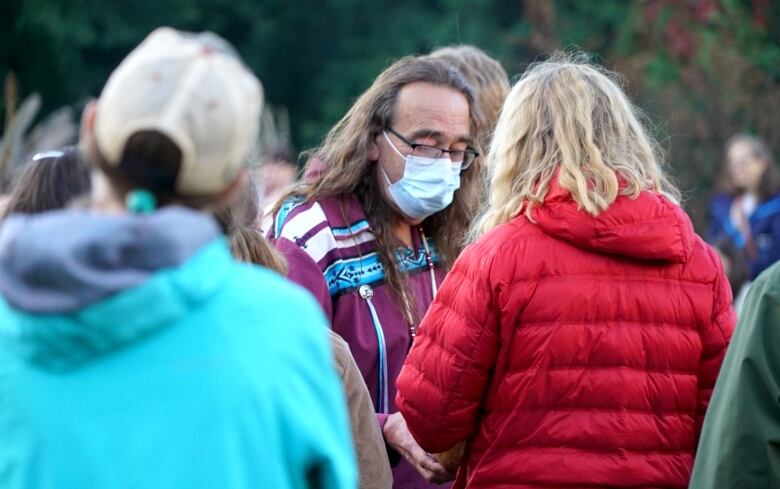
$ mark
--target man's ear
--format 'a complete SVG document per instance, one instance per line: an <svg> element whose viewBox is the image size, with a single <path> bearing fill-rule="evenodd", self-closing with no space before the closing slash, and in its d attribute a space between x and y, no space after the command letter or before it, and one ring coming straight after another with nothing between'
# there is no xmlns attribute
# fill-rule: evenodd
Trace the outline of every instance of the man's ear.
<svg viewBox="0 0 780 489"><path fill-rule="evenodd" d="M97 108L97 100L92 99L85 107L82 112L81 118L79 138L81 143L90 143L94 138L95 124Z"/></svg>
<svg viewBox="0 0 780 489"><path fill-rule="evenodd" d="M82 112L79 134L79 140L78 145L80 153L84 159L90 166L95 167L98 160L99 162L99 152L97 146L95 134L95 129L97 109L97 100L91 100L85 107Z"/></svg>
<svg viewBox="0 0 780 489"><path fill-rule="evenodd" d="M374 135L369 147L368 152L368 159L373 162L379 160L379 144L380 134Z"/></svg>

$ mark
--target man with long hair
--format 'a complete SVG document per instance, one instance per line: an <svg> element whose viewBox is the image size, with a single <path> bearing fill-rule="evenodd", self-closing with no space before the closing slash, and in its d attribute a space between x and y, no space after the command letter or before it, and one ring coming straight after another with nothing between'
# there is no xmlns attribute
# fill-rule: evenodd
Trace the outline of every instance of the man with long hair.
<svg viewBox="0 0 780 489"><path fill-rule="evenodd" d="M469 225L477 210L480 190L477 130L482 119L472 91L465 79L445 62L428 57L406 57L387 68L328 134L320 147L313 151L305 181L283 198L263 227L289 262L289 278L309 288L320 301L335 331L347 341L369 389L387 443L405 458L394 468L394 486L407 488L428 487L430 482L442 482L450 477L441 465L415 443L395 405L395 380L413 340L420 320L432 301L445 274L461 250Z"/></svg>

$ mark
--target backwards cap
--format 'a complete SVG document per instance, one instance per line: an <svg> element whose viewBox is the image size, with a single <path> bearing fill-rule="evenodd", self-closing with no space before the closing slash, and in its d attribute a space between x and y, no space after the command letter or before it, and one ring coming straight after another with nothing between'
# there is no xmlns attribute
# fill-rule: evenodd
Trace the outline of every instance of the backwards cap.
<svg viewBox="0 0 780 489"><path fill-rule="evenodd" d="M217 194L231 185L238 176L242 167L255 149L262 106L262 88L259 81L243 64L228 43L213 33L191 34L167 28L158 28L127 56L109 78L98 101L95 125L96 144L107 165L119 167L129 137L140 131L158 131L172 140L182 153L181 164L174 189L181 195L193 196Z"/></svg>

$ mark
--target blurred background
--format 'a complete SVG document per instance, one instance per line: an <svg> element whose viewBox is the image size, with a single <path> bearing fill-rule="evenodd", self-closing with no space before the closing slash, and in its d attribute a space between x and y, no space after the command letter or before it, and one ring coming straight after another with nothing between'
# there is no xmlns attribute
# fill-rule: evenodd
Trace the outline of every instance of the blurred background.
<svg viewBox="0 0 780 489"><path fill-rule="evenodd" d="M725 141L736 132L748 131L765 139L776 155L780 153L780 136L776 122L780 113L780 1L774 0L356 0L111 0L3 0L0 4L0 79L4 83L0 111L4 116L0 149L0 187L8 184L10 173L33 153L75 141L79 113L88 99L97 96L108 75L124 56L154 28L163 24L191 31L211 30L228 39L261 79L272 111L265 114L262 147L266 154L295 158L300 151L312 148L392 59L452 44L474 44L500 60L512 77L520 74L528 64L559 48L580 48L596 54L595 60L623 74L627 91L648 114L657 138L667 151L672 174L686 196L685 204L700 231L706 222L708 200L723 170Z"/></svg>

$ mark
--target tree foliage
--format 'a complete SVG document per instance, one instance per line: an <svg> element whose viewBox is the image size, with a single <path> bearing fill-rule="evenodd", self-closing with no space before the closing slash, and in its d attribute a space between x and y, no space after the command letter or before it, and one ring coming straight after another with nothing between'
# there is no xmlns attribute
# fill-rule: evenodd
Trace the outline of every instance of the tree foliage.
<svg viewBox="0 0 780 489"><path fill-rule="evenodd" d="M435 47L461 43L475 44L500 60L513 76L553 49L575 47L596 53L598 61L624 74L628 91L657 123L657 136L664 141L682 189L690 191L694 211L713 184L720 164L723 141L735 131L751 130L768 139L773 148L780 151L780 133L773 122L780 108L780 3L767 0L601 0L595 3L576 0L278 0L170 0L166 2L132 0L13 0L0 2L0 76L12 70L19 79L22 95L37 91L43 96L44 113L66 104L77 105L98 94L112 68L152 29L163 24L186 30L212 30L230 40L263 82L269 102L289 108L293 140L300 149L312 147L389 62L403 55L428 52Z"/></svg>

